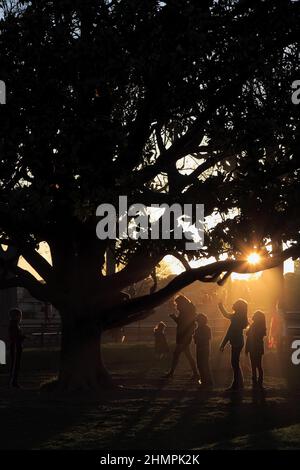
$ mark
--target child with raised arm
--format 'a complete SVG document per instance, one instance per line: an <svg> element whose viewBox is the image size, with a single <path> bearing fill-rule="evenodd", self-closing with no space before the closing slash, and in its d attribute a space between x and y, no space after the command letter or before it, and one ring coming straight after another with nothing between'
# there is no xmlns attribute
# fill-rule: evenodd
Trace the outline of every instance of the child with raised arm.
<svg viewBox="0 0 300 470"><path fill-rule="evenodd" d="M252 370L252 383L254 388L258 387L263 388L263 374L262 359L264 352L264 338L267 332L266 327L266 321L264 313L261 311L256 311L253 316L252 323L248 329L246 333L247 337L246 344L246 354L250 355L251 366Z"/></svg>
<svg viewBox="0 0 300 470"><path fill-rule="evenodd" d="M234 375L232 385L228 390L233 391L237 391L243 389L243 377L240 365L240 355L244 345L244 341L243 330L247 327L248 323L247 315L248 305L246 301L242 299L238 299L233 305L233 313L229 313L225 308L221 301L218 305L223 316L229 320L230 320L230 325L220 347L220 351L223 352L226 345L229 342L231 346L231 363Z"/></svg>

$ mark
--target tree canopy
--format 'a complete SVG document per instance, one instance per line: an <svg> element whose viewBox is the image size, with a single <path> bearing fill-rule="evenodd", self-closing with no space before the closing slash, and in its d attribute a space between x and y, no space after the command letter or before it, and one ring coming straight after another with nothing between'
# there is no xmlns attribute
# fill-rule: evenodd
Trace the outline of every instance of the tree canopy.
<svg viewBox="0 0 300 470"><path fill-rule="evenodd" d="M11 248L1 256L2 275L1 286L23 285L37 298L52 302L60 311L75 309L74 303L90 315L113 309L124 301L123 290L150 275L166 254L178 256L188 268L188 260L228 253L234 260L182 275L185 284L192 279L217 280L223 272L252 269L238 262L252 246L263 248L269 238L298 242L299 236L299 108L291 103L291 86L299 67L299 3L288 0L221 0L217 1L95 0L59 1L2 1L0 27L0 79L6 82L8 104L0 106L0 216L1 242ZM129 201L147 204L204 203L206 216L219 215L220 222L207 229L203 249L193 252L185 252L183 240L118 240L114 243L95 238L96 208L102 202L116 204L121 194L127 194ZM117 262L123 267L116 273L104 274L105 252L113 248ZM15 263L21 254L44 280L42 284ZM36 250L42 241L49 243L52 259L52 266ZM124 321L146 305L127 302ZM99 321L103 328L113 326L112 315L103 315ZM297 243L292 250L279 256L298 255ZM256 268L274 265L276 257ZM154 304L166 297L153 294Z"/></svg>

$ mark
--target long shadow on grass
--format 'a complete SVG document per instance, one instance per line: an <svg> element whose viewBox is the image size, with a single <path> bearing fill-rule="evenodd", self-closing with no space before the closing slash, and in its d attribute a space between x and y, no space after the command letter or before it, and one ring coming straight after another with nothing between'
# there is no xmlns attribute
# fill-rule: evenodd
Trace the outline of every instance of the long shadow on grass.
<svg viewBox="0 0 300 470"><path fill-rule="evenodd" d="M105 395L93 402L82 400L47 401L35 392L25 393L21 391L15 399L9 396L1 403L0 414L1 423L5 432L1 433L1 449L22 449L37 448L53 441L56 447L83 448L134 449L187 449L203 447L219 443L222 449L232 446L231 440L241 435L251 435L251 448L261 448L260 437L254 434L264 431L268 433L268 447L273 448L277 447L271 432L275 428L291 425L300 421L300 411L298 402L294 399L287 400L284 391L275 389L267 391L266 401L262 397L252 396L250 390L237 399L236 395L225 395L218 390L208 393L198 391L187 381L179 380L172 383L165 381L157 381L147 383L147 389L135 389L119 391ZM73 441L68 437L68 433L76 428L76 436ZM113 436L111 431L116 425L116 432ZM107 427L101 429L103 422ZM86 435L92 431L92 435Z"/></svg>
<svg viewBox="0 0 300 470"><path fill-rule="evenodd" d="M300 419L299 405L294 401L284 402L277 390L269 392L265 400L261 397L253 399L249 392L239 398L235 395L231 396L223 396L219 393L208 394L196 392L192 392L187 395L183 392L175 393L172 400L162 401L156 396L156 411L149 420L144 416L145 406L141 407L139 411L130 422L131 431L135 426L137 430L134 444L128 437L126 420L122 427L122 432L118 437L118 442L112 442L112 448L120 448L161 449L185 449L196 448L218 442L225 442L242 435L251 434L251 448L261 448L260 436L254 436L261 431L268 432L275 428L297 423ZM272 442L272 435L270 432L268 443L271 449L276 447L276 442ZM149 404L147 410L151 409Z"/></svg>

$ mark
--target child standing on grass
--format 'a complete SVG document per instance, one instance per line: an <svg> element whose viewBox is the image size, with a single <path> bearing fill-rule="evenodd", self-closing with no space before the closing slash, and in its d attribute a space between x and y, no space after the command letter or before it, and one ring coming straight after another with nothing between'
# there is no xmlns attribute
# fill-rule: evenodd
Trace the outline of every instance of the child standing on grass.
<svg viewBox="0 0 300 470"><path fill-rule="evenodd" d="M242 372L240 366L240 355L244 345L243 331L248 325L247 313L248 305L246 301L242 299L238 299L233 305L233 313L228 312L221 301L218 305L222 315L230 321L230 325L220 347L220 351L223 352L226 345L229 342L231 346L231 363L234 375L232 384L228 391L235 391L242 390L244 386Z"/></svg>
<svg viewBox="0 0 300 470"><path fill-rule="evenodd" d="M196 313L194 304L189 299L183 295L178 295L175 299L175 303L178 314L170 314L170 317L174 320L177 325L176 332L176 346L174 352L170 370L165 375L165 377L172 377L178 365L181 354L185 355L189 363L193 373L193 378L198 380L199 377L196 364L190 350L190 346L195 328Z"/></svg>
<svg viewBox="0 0 300 470"><path fill-rule="evenodd" d="M196 345L196 356L197 366L199 373L201 385L204 387L211 387L213 384L210 370L209 361L210 352L211 330L207 323L208 320L206 315L199 313L196 318L197 327L194 333L194 341Z"/></svg>
<svg viewBox="0 0 300 470"><path fill-rule="evenodd" d="M20 367L22 351L22 347L25 337L22 332L20 325L22 318L22 311L17 308L12 308L9 313L10 320L9 321L9 334L10 356L11 361L10 372L10 386L13 387L19 388L18 379Z"/></svg>
<svg viewBox="0 0 300 470"><path fill-rule="evenodd" d="M263 388L263 374L262 359L264 352L264 338L267 332L266 329L266 321L264 313L261 311L256 311L253 316L252 323L248 329L246 333L247 337L246 344L246 354L250 355L251 366L252 372L252 382L254 388L258 387Z"/></svg>
<svg viewBox="0 0 300 470"><path fill-rule="evenodd" d="M164 322L160 321L153 330L155 342L155 352L156 356L160 359L164 358L169 351L169 348L165 334L165 330L167 325Z"/></svg>

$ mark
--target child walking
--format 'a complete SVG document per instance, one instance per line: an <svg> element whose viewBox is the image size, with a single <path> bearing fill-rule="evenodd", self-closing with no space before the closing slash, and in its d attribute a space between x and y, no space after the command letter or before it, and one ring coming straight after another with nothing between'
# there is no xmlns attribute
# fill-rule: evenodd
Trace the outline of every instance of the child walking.
<svg viewBox="0 0 300 470"><path fill-rule="evenodd" d="M262 359L264 352L264 338L267 332L266 327L266 321L264 313L261 311L256 311L253 316L252 323L248 329L246 333L247 337L246 344L246 354L250 354L250 358L252 373L252 383L254 388L258 387L263 388L263 374Z"/></svg>
<svg viewBox="0 0 300 470"><path fill-rule="evenodd" d="M207 323L208 320L205 314L199 313L196 318L197 327L194 333L194 341L196 345L196 356L197 366L199 373L200 378L201 386L206 387L211 387L213 384L210 370L209 361L210 352L211 330Z"/></svg>
<svg viewBox="0 0 300 470"><path fill-rule="evenodd" d="M246 301L242 299L238 299L233 305L233 313L228 313L222 302L218 303L222 315L230 321L230 325L220 347L220 351L223 352L227 343L230 342L231 346L231 362L234 378L231 386L227 391L237 391L243 389L244 384L242 372L240 366L240 355L244 345L243 330L247 327L248 323L247 315L248 305Z"/></svg>
<svg viewBox="0 0 300 470"><path fill-rule="evenodd" d="M9 334L10 356L11 360L10 375L10 386L13 387L19 388L18 379L20 367L22 351L22 347L25 337L22 333L20 325L22 317L22 311L17 308L12 308L9 313L10 320L9 321Z"/></svg>
<svg viewBox="0 0 300 470"><path fill-rule="evenodd" d="M190 346L195 328L195 322L196 316L194 304L189 299L183 295L178 295L175 299L175 303L178 314L171 314L170 317L174 320L177 325L176 334L176 346L174 352L170 370L165 375L165 377L172 377L177 367L181 354L185 355L191 367L194 378L198 380L199 378L196 364L190 350Z"/></svg>
<svg viewBox="0 0 300 470"><path fill-rule="evenodd" d="M155 352L156 356L160 359L164 358L169 351L169 348L167 340L165 334L166 327L167 325L165 323L161 321L156 326L153 331L154 335L155 343Z"/></svg>

